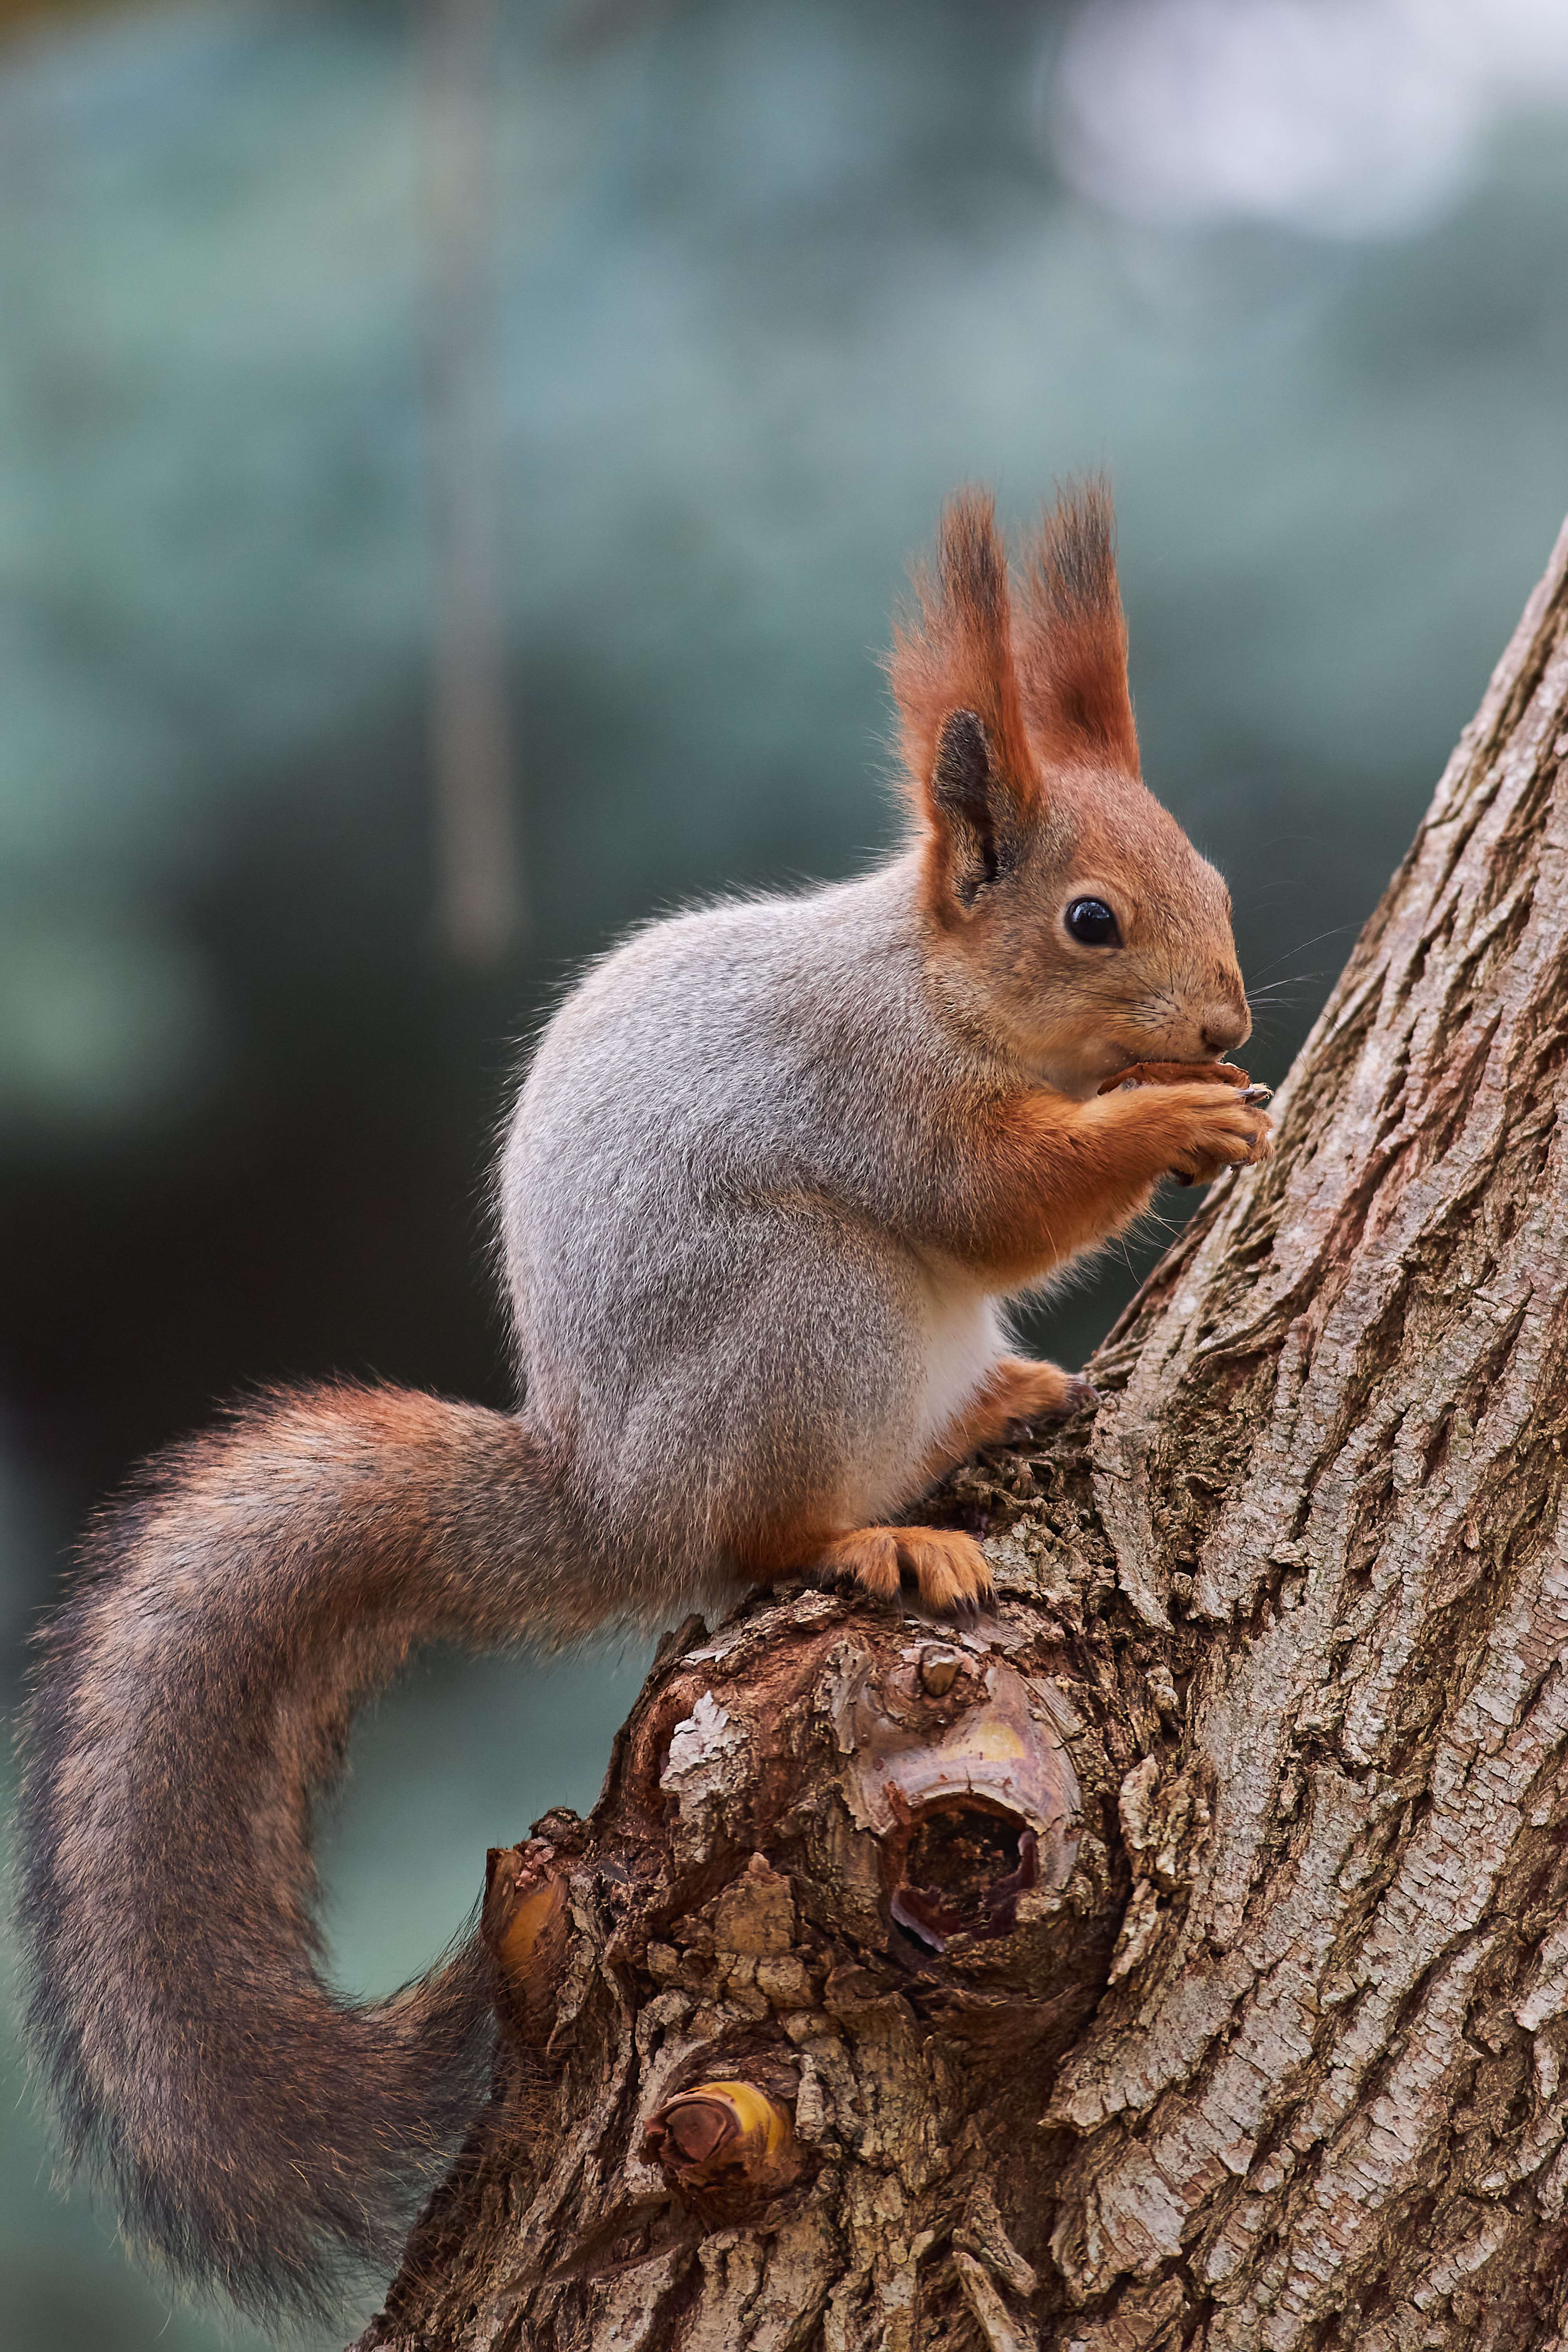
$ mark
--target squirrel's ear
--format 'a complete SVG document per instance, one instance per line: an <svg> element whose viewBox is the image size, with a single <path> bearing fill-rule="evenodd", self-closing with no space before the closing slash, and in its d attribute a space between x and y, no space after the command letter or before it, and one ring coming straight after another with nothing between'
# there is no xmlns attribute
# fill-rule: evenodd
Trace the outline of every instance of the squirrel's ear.
<svg viewBox="0 0 1568 2352"><path fill-rule="evenodd" d="M1063 490L1027 545L1017 634L1019 684L1026 721L1046 761L1094 759L1137 777L1141 765L1127 674L1127 633L1116 572L1114 514L1108 484L1098 477Z"/></svg>
<svg viewBox="0 0 1568 2352"><path fill-rule="evenodd" d="M913 580L919 604L897 625L889 670L899 718L901 751L916 810L927 827L927 886L940 913L963 918L972 909L980 891L1004 871L1040 805L1038 773L1024 721L1012 651L1007 570L990 496L968 489L951 501L942 520L937 577L918 569Z"/></svg>
<svg viewBox="0 0 1568 2352"><path fill-rule="evenodd" d="M1013 861L1018 830L1017 814L1012 796L996 772L985 729L975 712L962 709L946 717L939 736L931 782L931 799L941 826L940 883L964 914L973 908L981 890L999 877Z"/></svg>

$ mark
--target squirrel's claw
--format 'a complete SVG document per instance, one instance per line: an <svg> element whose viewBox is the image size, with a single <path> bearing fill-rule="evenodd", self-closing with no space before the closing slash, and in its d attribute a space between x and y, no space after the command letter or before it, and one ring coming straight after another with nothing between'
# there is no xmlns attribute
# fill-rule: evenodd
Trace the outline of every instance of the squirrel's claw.
<svg viewBox="0 0 1568 2352"><path fill-rule="evenodd" d="M1099 1392L1089 1380L1080 1376L1070 1376L1062 1398L1048 1412L1038 1417L1054 1422L1067 1421L1081 1411L1095 1411L1100 1403Z"/></svg>

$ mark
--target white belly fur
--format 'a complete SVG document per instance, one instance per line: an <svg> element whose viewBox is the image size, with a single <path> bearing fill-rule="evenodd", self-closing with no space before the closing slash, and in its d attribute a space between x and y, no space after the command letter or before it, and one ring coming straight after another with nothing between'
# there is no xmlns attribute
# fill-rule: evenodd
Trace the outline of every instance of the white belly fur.
<svg viewBox="0 0 1568 2352"><path fill-rule="evenodd" d="M995 1300L972 1289L934 1287L926 1357L926 1388L918 1443L921 1454L973 1395L1000 1356L1007 1352L1007 1343Z"/></svg>
<svg viewBox="0 0 1568 2352"><path fill-rule="evenodd" d="M905 1424L900 1444L876 1465L862 1460L855 1496L841 1497L856 1522L875 1523L905 1508L929 1482L923 1469L931 1443L972 1398L1009 1345L996 1301L970 1285L930 1275L925 1328L925 1386L918 1412Z"/></svg>

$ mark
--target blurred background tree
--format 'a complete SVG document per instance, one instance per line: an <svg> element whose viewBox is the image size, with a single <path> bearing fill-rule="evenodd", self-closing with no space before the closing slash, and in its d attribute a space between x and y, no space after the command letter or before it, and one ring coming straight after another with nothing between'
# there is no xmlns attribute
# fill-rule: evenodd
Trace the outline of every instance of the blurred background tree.
<svg viewBox="0 0 1568 2352"><path fill-rule="evenodd" d="M1264 998L1249 1068L1278 1077L1404 845L1568 506L1568 17L1555 0L494 0L451 114L424 11L390 0L90 8L0 4L0 1592L13 1696L24 1633L83 1514L132 1462L245 1385L344 1370L508 1401L503 1325L487 1268L486 1165L517 1051L574 967L632 921L702 892L844 874L893 836L878 652L905 567L955 480L981 478L1022 518L1062 472L1104 463L1115 477L1147 775L1232 879L1244 964ZM637 1662L604 1656L548 1670L433 1663L364 1729L333 1843L334 1940L344 1983L380 1990L423 1965L473 1900L487 1843L511 1839L547 1801L591 1800ZM45 2138L16 2095L0 2107L0 2305L23 2352L217 2343L126 2266L101 2216L50 2194ZM453 923L441 680L488 628L479 706L494 720L488 858L513 913ZM1047 1318L1054 1353L1081 1357L1147 1260L1119 1253Z"/></svg>

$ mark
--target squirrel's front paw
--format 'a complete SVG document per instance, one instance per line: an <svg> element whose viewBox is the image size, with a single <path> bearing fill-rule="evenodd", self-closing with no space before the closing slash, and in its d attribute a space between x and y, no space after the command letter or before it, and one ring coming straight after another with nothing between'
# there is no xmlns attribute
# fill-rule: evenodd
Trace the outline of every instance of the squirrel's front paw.
<svg viewBox="0 0 1568 2352"><path fill-rule="evenodd" d="M1229 1086L1207 1084L1162 1089L1157 1098L1159 1114L1170 1122L1170 1172L1183 1181L1207 1183L1230 1166L1258 1164L1272 1151L1272 1124L1266 1111Z"/></svg>

